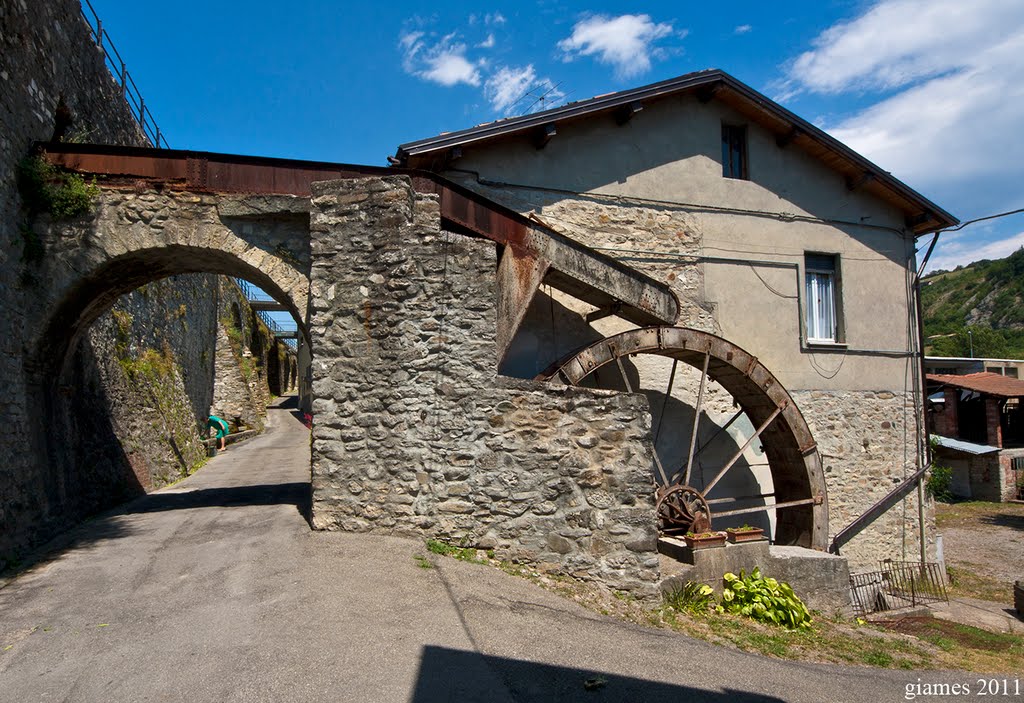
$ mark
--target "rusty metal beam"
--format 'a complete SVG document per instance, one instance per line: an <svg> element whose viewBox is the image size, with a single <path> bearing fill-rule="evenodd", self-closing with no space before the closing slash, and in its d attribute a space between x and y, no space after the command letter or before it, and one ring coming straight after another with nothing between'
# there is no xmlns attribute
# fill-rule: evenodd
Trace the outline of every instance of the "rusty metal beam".
<svg viewBox="0 0 1024 703"><path fill-rule="evenodd" d="M667 285L538 223L475 192L428 171L162 149L58 143L36 144L41 154L52 163L66 169L102 176L107 184L135 185L140 181L149 182L152 187L218 193L264 193L309 195L312 182L346 178L408 176L417 192L438 194L443 227L459 232L484 237L513 250L516 257L550 261L544 283L600 308L619 305L619 316L638 325L673 324L679 317L679 301Z"/></svg>
<svg viewBox="0 0 1024 703"><path fill-rule="evenodd" d="M518 254L510 247L506 247L497 270L497 346L499 365L504 361L512 341L521 325L540 285L550 266L550 261L526 255Z"/></svg>

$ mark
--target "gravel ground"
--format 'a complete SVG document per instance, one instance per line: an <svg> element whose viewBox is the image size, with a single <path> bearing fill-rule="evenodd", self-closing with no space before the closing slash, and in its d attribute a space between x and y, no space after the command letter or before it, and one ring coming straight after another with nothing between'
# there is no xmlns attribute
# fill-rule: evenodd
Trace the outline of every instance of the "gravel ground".
<svg viewBox="0 0 1024 703"><path fill-rule="evenodd" d="M988 503L970 502L951 504L936 503L936 513L939 531L943 536L946 565L970 571L979 576L990 578L1007 586L1008 602L1012 601L1012 585L1014 581L1024 580L1024 503Z"/></svg>

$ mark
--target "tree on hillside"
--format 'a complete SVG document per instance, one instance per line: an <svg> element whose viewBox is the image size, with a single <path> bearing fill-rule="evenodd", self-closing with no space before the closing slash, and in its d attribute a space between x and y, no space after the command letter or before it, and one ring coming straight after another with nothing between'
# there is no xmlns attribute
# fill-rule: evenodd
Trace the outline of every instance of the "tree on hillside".
<svg viewBox="0 0 1024 703"><path fill-rule="evenodd" d="M929 354L933 356L991 358L1007 358L1009 354L1009 346L1005 337L991 328L976 326L968 326L960 329L951 336L934 338L926 341L931 347Z"/></svg>

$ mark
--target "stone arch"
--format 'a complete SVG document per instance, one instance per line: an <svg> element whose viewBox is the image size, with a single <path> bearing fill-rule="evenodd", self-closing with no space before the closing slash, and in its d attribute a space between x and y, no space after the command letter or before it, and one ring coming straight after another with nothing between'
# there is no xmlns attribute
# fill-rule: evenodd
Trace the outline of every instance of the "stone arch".
<svg viewBox="0 0 1024 703"><path fill-rule="evenodd" d="M255 284L287 309L296 321L300 331L309 342L307 323L309 294L309 249L308 216L292 219L283 237L280 218L220 214L225 203L217 196L182 193L131 193L104 191L92 220L50 225L42 235L48 252L43 274L50 283L30 364L54 378L63 376L71 352L88 327L121 296L149 282L177 274L210 273L245 279ZM237 214L239 196L224 196Z"/></svg>
<svg viewBox="0 0 1024 703"><path fill-rule="evenodd" d="M246 197L106 190L100 193L92 216L62 223L37 222L35 228L48 254L32 275L43 282L28 314L37 323L26 333L25 373L26 405L33 429L25 440L33 454L40 458L40 511L42 522L59 524L80 509L70 477L82 470L75 448L60 440L74 437L68 399L75 392L72 375L76 347L91 325L122 295L153 281L180 274L195 273L219 274L248 280L263 289L291 313L308 341L309 237L308 213L253 212L246 208ZM308 198L292 198L292 205L308 209Z"/></svg>

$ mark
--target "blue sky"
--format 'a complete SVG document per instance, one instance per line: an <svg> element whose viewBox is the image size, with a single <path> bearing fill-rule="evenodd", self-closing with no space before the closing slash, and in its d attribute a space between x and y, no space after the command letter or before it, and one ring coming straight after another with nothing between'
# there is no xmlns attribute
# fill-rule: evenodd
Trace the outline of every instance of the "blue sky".
<svg viewBox="0 0 1024 703"><path fill-rule="evenodd" d="M172 147L177 148L382 165L398 144L495 119L645 84L706 68L721 68L823 128L963 220L1024 206L1024 3L1014 0L915 0L695 3L615 3L541 0L534 2L359 3L319 0L162 3L91 0ZM1024 245L1024 215L1016 215L942 236L930 268L953 266L981 258L1000 258Z"/></svg>

